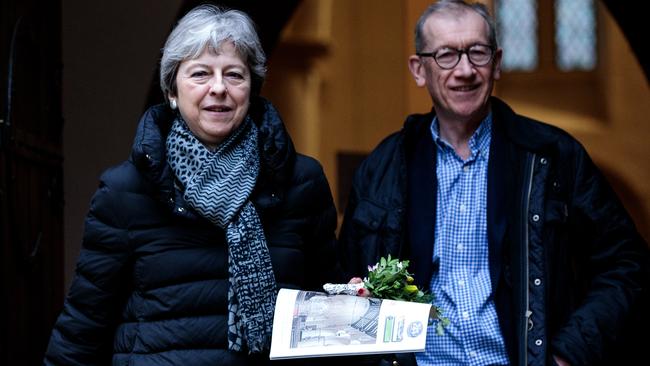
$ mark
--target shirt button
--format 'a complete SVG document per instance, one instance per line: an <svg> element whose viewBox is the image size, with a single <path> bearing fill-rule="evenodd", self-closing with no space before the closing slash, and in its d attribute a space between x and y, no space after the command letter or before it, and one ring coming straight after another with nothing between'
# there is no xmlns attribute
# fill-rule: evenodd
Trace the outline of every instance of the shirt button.
<svg viewBox="0 0 650 366"><path fill-rule="evenodd" d="M536 214L532 216L532 218L534 222L538 222L540 218L540 216Z"/></svg>
<svg viewBox="0 0 650 366"><path fill-rule="evenodd" d="M459 207L459 209L462 213L463 212L466 210L466 206L465 204L461 204Z"/></svg>
<svg viewBox="0 0 650 366"><path fill-rule="evenodd" d="M465 320L469 319L469 313L467 311L463 311L462 314L462 318Z"/></svg>
<svg viewBox="0 0 650 366"><path fill-rule="evenodd" d="M180 213L181 213L185 211L186 210L182 207L180 207L176 210Z"/></svg>
<svg viewBox="0 0 650 366"><path fill-rule="evenodd" d="M465 283L465 281L463 280L458 280L457 283L459 287L464 287Z"/></svg>
<svg viewBox="0 0 650 366"><path fill-rule="evenodd" d="M457 244L457 247L456 247L458 251L463 251L464 247L463 244Z"/></svg>
<svg viewBox="0 0 650 366"><path fill-rule="evenodd" d="M465 165L463 168L463 171L467 172L468 170L469 172L469 165Z"/></svg>
<svg viewBox="0 0 650 366"><path fill-rule="evenodd" d="M535 345L537 346L541 346L543 343L542 339L538 339L536 340L535 341Z"/></svg>
<svg viewBox="0 0 650 366"><path fill-rule="evenodd" d="M541 285L541 281L542 283L541 279L537 278L534 279L534 284L537 286Z"/></svg>
<svg viewBox="0 0 650 366"><path fill-rule="evenodd" d="M477 352L475 351L470 351L469 354L470 357L474 357L473 358L477 356Z"/></svg>
<svg viewBox="0 0 650 366"><path fill-rule="evenodd" d="M541 157L540 162L542 165L546 165L547 164L547 160L546 158L542 158Z"/></svg>

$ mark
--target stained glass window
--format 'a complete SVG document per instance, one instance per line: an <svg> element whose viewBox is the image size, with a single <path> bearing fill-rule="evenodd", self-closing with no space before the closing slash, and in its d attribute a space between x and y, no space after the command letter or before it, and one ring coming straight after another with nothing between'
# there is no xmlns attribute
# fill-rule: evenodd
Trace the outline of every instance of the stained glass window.
<svg viewBox="0 0 650 366"><path fill-rule="evenodd" d="M538 59L537 14L537 0L500 0L496 2L496 10L498 27L498 40L500 45L504 50L503 54L502 67L504 71L532 71L537 67Z"/></svg>
<svg viewBox="0 0 650 366"><path fill-rule="evenodd" d="M555 0L555 7L556 29L555 33L556 55L556 62L559 69L564 71L577 70L593 70L596 64L596 29L595 12L593 0Z"/></svg>

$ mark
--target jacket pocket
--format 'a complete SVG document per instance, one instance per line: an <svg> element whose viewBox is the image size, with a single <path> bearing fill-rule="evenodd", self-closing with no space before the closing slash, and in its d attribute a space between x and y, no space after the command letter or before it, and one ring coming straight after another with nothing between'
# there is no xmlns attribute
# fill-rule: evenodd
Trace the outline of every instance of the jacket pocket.
<svg viewBox="0 0 650 366"><path fill-rule="evenodd" d="M353 218L354 223L361 229L372 231L378 231L383 224L386 218L387 212L384 208L374 204L372 202L363 200L358 205L355 211Z"/></svg>
<svg viewBox="0 0 650 366"><path fill-rule="evenodd" d="M365 269L367 265L374 265L377 261L380 255L384 255L383 240L387 215L388 211L384 208L366 200L361 200L357 206L352 218L356 234L356 241L358 245L358 249L361 254L363 268Z"/></svg>
<svg viewBox="0 0 650 366"><path fill-rule="evenodd" d="M568 207L566 203L562 201L554 200L548 200L545 205L545 222L550 223L565 223L568 218Z"/></svg>

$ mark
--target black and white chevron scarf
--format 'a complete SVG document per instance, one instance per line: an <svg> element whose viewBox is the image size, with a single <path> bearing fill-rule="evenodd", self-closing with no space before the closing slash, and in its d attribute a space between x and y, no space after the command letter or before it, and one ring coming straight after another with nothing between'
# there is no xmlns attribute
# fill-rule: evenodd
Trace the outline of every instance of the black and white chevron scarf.
<svg viewBox="0 0 650 366"><path fill-rule="evenodd" d="M276 294L276 284L272 268L270 255L261 223L256 210L249 198L255 185L259 170L258 141L258 128L248 117L213 153L197 140L180 116L174 122L166 141L167 161L178 179L184 187L184 200L201 215L217 226L225 230L229 252L228 332L229 350L240 351L245 342L250 353L261 352L269 347Z"/></svg>

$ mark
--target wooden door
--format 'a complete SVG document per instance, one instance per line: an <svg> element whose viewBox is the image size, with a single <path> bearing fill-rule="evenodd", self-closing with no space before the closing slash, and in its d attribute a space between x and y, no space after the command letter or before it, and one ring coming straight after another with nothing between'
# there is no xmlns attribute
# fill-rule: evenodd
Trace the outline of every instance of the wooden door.
<svg viewBox="0 0 650 366"><path fill-rule="evenodd" d="M4 0L0 6L0 225L1 316L0 365L40 365L52 326L62 305L63 263L62 134L61 93L61 50L60 1L16 0Z"/></svg>

